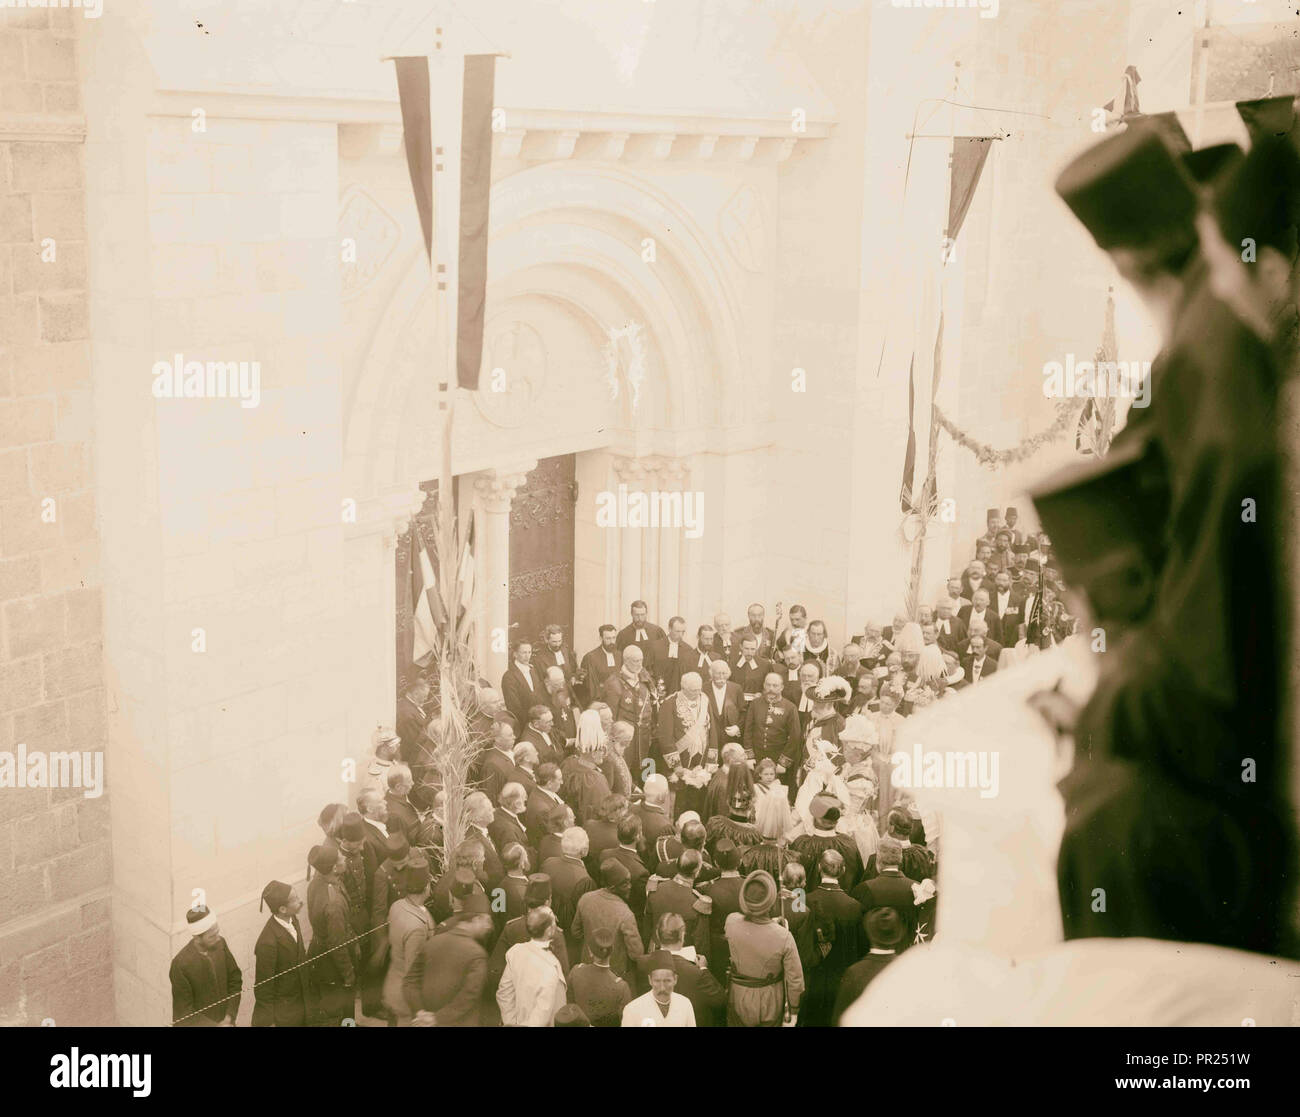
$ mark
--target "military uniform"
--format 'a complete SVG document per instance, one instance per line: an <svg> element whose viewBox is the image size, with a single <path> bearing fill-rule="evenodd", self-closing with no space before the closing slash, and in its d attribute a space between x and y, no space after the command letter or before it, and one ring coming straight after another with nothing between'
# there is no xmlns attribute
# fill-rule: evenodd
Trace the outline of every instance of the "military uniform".
<svg viewBox="0 0 1300 1117"><path fill-rule="evenodd" d="M643 928L645 941L654 945L656 928L660 918L667 913L677 913L685 922L685 945L692 946L700 953L707 953L709 946L709 922L712 910L712 899L694 885L685 883L678 878L664 879L656 875L646 881L646 905Z"/></svg>
<svg viewBox="0 0 1300 1117"><path fill-rule="evenodd" d="M359 954L350 922L348 903L341 888L332 878L318 874L309 881L307 891L307 906L312 933L309 955L316 961L313 970L319 992L319 1025L336 1026L354 1013L356 976Z"/></svg>

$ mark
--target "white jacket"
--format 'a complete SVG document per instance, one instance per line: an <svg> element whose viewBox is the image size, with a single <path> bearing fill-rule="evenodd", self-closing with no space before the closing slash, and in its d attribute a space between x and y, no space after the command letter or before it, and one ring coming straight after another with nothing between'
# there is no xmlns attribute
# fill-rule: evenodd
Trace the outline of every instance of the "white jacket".
<svg viewBox="0 0 1300 1117"><path fill-rule="evenodd" d="M496 996L504 1026L552 1027L555 1014L567 1001L567 986L561 965L549 946L531 940L511 947L506 953L505 968Z"/></svg>

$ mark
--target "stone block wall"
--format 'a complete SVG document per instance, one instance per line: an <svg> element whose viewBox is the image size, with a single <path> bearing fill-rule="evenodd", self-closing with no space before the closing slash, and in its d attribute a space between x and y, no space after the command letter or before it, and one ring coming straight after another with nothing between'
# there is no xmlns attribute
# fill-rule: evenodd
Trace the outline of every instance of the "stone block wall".
<svg viewBox="0 0 1300 1117"><path fill-rule="evenodd" d="M72 10L0 9L0 753L103 752L106 740L100 539L89 338L85 183L77 47L83 20ZM78 787L0 787L0 1024L106 1025L114 1021L109 889L111 877L109 828L111 769L104 767L103 794L90 798Z"/></svg>

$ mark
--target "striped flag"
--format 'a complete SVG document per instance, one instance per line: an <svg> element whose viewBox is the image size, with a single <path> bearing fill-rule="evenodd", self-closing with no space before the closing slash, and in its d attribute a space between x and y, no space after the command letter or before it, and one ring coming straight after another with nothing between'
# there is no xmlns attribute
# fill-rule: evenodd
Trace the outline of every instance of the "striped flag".
<svg viewBox="0 0 1300 1117"><path fill-rule="evenodd" d="M457 631L458 639L464 639L472 621L472 613L470 607L472 602L475 578L473 547L473 520L471 516L463 548L458 574L459 599L457 609Z"/></svg>
<svg viewBox="0 0 1300 1117"><path fill-rule="evenodd" d="M470 391L478 389L485 313L495 65L496 54L466 54L438 53L431 90L430 58L422 56L395 57L406 157L427 256L433 266L439 307L446 311L446 328L453 330L447 355L456 368L456 384Z"/></svg>
<svg viewBox="0 0 1300 1117"><path fill-rule="evenodd" d="M439 639L439 628L445 621L445 614L439 596L434 569L418 529L413 527L411 535L411 577L413 629L412 660L419 666L427 666Z"/></svg>

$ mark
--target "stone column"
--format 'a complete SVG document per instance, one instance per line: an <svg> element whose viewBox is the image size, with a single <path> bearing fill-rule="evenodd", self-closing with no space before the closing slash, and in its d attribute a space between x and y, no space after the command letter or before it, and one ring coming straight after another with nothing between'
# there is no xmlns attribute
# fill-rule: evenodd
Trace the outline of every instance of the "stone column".
<svg viewBox="0 0 1300 1117"><path fill-rule="evenodd" d="M612 623L622 625L627 623L630 603L643 596L642 559L642 548L639 536L641 529L622 525L619 534L620 543L618 559L619 569L620 600L616 604ZM615 458L613 465L615 475L620 485L626 485L629 493L641 490L649 474L646 463L639 459Z"/></svg>
<svg viewBox="0 0 1300 1117"><path fill-rule="evenodd" d="M664 627L667 615L661 614L661 605L659 581L659 549L660 527L650 525L650 508L647 508L646 522L643 527L632 529L640 535L641 560L640 597L646 601L650 621ZM663 459L653 458L646 462L646 483L642 487L653 502L657 503L657 493L660 487L660 466Z"/></svg>
<svg viewBox="0 0 1300 1117"><path fill-rule="evenodd" d="M509 623L509 517L512 500L530 470L534 463L485 471L474 478L477 567L480 603L479 624L484 651L482 662L485 675L495 685L508 667ZM499 633L507 635L504 641L496 638Z"/></svg>
<svg viewBox="0 0 1300 1117"><path fill-rule="evenodd" d="M687 621L687 638L693 645L696 637L695 629L702 623L712 623L712 617L704 615L702 599L702 582L704 554L702 535L692 539L683 528L678 544L678 558L679 612ZM682 490L697 484L690 458L678 460L683 472ZM706 499L701 529L706 528L708 515L720 513L720 506L710 507Z"/></svg>
<svg viewBox="0 0 1300 1117"><path fill-rule="evenodd" d="M353 641L349 682L350 700L347 714L349 755L359 760L367 752L374 727L383 724L394 727L396 692L396 604L395 553L398 537L408 529L412 518L423 504L424 491L413 487L362 500L356 508L356 521L345 526L344 572L347 603L347 629Z"/></svg>
<svg viewBox="0 0 1300 1117"><path fill-rule="evenodd" d="M682 546L685 532L681 523L662 524L658 530L659 564L659 602L664 627L671 616L683 613L681 570ZM690 470L684 462L678 459L664 459L659 472L659 484L662 491L681 494L684 518L685 482Z"/></svg>

